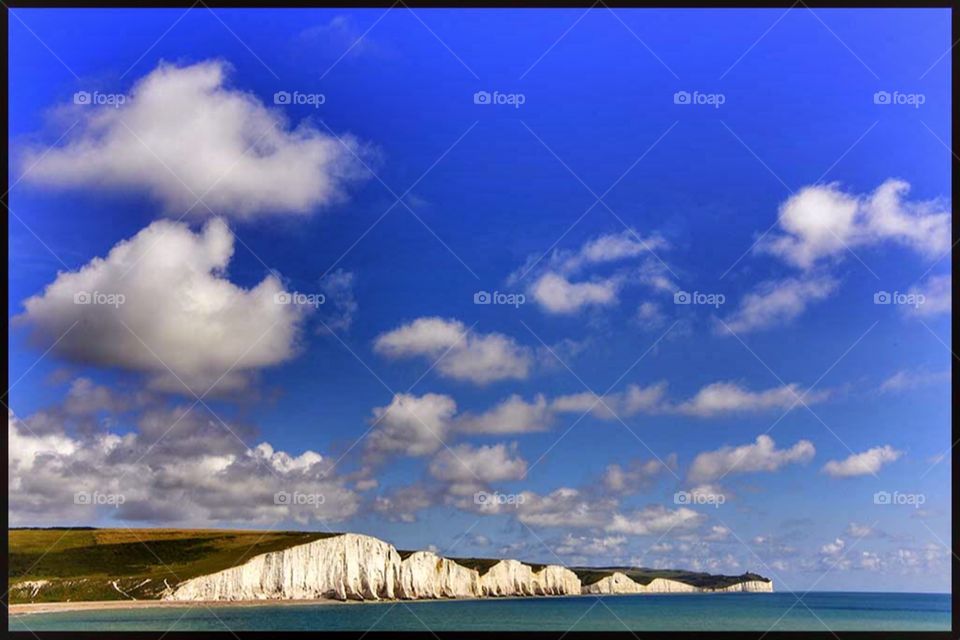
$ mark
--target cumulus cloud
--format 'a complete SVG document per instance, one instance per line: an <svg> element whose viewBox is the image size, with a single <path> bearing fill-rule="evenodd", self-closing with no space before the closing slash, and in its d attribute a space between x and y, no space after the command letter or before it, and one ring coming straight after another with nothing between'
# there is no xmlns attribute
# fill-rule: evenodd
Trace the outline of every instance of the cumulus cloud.
<svg viewBox="0 0 960 640"><path fill-rule="evenodd" d="M343 198L345 185L362 174L356 154L363 152L357 140L345 135L341 141L305 123L291 129L279 110L269 109L254 94L227 86L228 65L216 59L182 67L164 63L136 83L123 105L78 105L71 116L79 119L75 134L63 144L49 149L30 149L26 159L31 168L27 178L41 184L70 187L143 190L162 203L171 214L209 215L210 211L196 200L200 199L218 215L248 218L265 214L303 214Z"/></svg>
<svg viewBox="0 0 960 640"><path fill-rule="evenodd" d="M773 472L788 464L807 463L815 456L815 449L812 443L806 440L801 440L788 449L777 449L774 440L767 435L763 434L757 437L755 443L734 447L726 446L717 450L698 454L694 460L688 472L688 481L693 482L710 482L730 473Z"/></svg>
<svg viewBox="0 0 960 640"><path fill-rule="evenodd" d="M163 220L154 222L132 238L116 244L105 258L95 258L78 271L62 272L41 293L24 301L25 312L16 319L30 327L34 339L57 355L71 361L146 373L155 388L201 394L215 386L219 392L245 388L257 370L287 361L295 355L301 322L310 307L276 302L285 288L273 274L248 290L231 282L224 276L234 250L234 236L222 218L210 219L200 233L193 233L186 224Z"/></svg>
<svg viewBox="0 0 960 640"><path fill-rule="evenodd" d="M571 282L564 276L552 272L545 274L536 280L529 290L533 297L545 310L553 313L562 314L575 312L586 306L600 306L609 305L617 302L617 294L620 284L619 280L609 279L592 282Z"/></svg>
<svg viewBox="0 0 960 640"><path fill-rule="evenodd" d="M359 498L330 472L325 457L308 449L296 455L276 450L266 441L249 448L231 431L245 433L238 425L223 425L203 408L154 408L151 417L144 416L133 430L122 433L105 430L86 435L73 435L62 432L38 435L11 413L8 417L10 510L11 522L25 524L76 522L94 524L105 517L127 522L181 523L207 527L211 522L272 524L280 519L303 523L345 520L358 510Z"/></svg>
<svg viewBox="0 0 960 640"><path fill-rule="evenodd" d="M377 337L373 346L376 352L392 358L422 357L436 362L436 369L445 377L481 384L507 379L526 379L532 366L532 355L529 349L518 344L510 337L497 333L480 334L472 332L460 321L435 317L422 317Z"/></svg>
<svg viewBox="0 0 960 640"><path fill-rule="evenodd" d="M671 454L663 461L657 459L645 460L635 460L626 465L611 464L606 467L601 479L601 483L606 490L615 494L627 494L634 493L651 486L662 473L676 468L676 454Z"/></svg>
<svg viewBox="0 0 960 640"><path fill-rule="evenodd" d="M675 510L670 510L662 506L654 506L627 514L614 513L613 520L604 528L609 532L640 536L655 534L664 534L672 530L679 530L695 528L702 522L704 516L689 508L681 507Z"/></svg>
<svg viewBox="0 0 960 640"><path fill-rule="evenodd" d="M550 404L552 410L559 413L590 413L595 417L602 419L615 419L619 416L631 416L641 413L652 413L665 409L664 398L668 384L662 381L646 386L631 384L622 392L611 393L601 396L589 391L559 396L553 399Z"/></svg>
<svg viewBox="0 0 960 640"><path fill-rule="evenodd" d="M448 396L429 393L422 396L417 396L410 394L396 394L388 406L373 408L373 428L366 440L365 445L367 452L375 457L391 454L400 454L410 456L421 456L430 454L438 450L445 442L452 418L456 412L456 402Z"/></svg>
<svg viewBox="0 0 960 640"><path fill-rule="evenodd" d="M607 523L611 512L616 506L615 499L593 496L574 488L562 487L542 496L532 492L521 492L522 502L515 507L511 506L503 507L503 511L510 510L516 512L519 520L525 524L532 526L549 527L594 528L600 527Z"/></svg>
<svg viewBox="0 0 960 640"><path fill-rule="evenodd" d="M856 454L852 454L844 460L831 460L824 465L823 472L834 477L847 477L863 475L874 475L886 464L894 462L902 456L902 452L895 449L889 445L884 445Z"/></svg>
<svg viewBox="0 0 960 640"><path fill-rule="evenodd" d="M780 207L777 232L758 245L758 250L775 255L795 266L805 269L811 268L820 260L838 256L850 249L887 242L900 244L928 257L940 256L950 247L950 209L943 201L913 201L906 198L911 186L903 180L889 179L870 194L854 194L843 191L837 183L805 187L792 196Z"/></svg>
<svg viewBox="0 0 960 640"><path fill-rule="evenodd" d="M604 561L608 562L611 557L621 551L627 543L627 537L620 535L615 535L598 537L580 536L567 533L558 544L552 546L553 551L560 556L579 556L594 557L599 556Z"/></svg>
<svg viewBox="0 0 960 640"><path fill-rule="evenodd" d="M692 397L683 401L671 401L666 398L667 382L661 382L646 386L632 384L627 386L624 391L608 393L602 397L589 391L555 397L550 403L551 411L558 413L589 413L597 418L608 420L640 414L678 414L707 417L728 413L761 411L778 408L786 409L791 407L802 398L803 403L811 404L823 401L831 394L827 391L810 392L806 396L799 385L793 383L759 391L752 391L734 382L722 381L709 384L703 387Z"/></svg>
<svg viewBox="0 0 960 640"><path fill-rule="evenodd" d="M395 488L385 494L376 497L372 505L374 512L384 515L388 520L409 523L417 521L418 513L436 503L438 497L436 491L428 489L419 483Z"/></svg>
<svg viewBox="0 0 960 640"><path fill-rule="evenodd" d="M501 443L494 445L486 445L477 447L467 444L462 444L441 451L434 457L428 469L432 477L448 485L448 492L454 495L463 496L469 495L494 483L522 479L526 473L527 463L517 452L516 443L509 445Z"/></svg>
<svg viewBox="0 0 960 640"><path fill-rule="evenodd" d="M797 278L788 278L762 283L753 291L744 296L738 308L716 327L719 334L728 331L743 333L786 324L801 315L809 305L825 299L835 291L839 283L835 278L825 275Z"/></svg>
<svg viewBox="0 0 960 640"><path fill-rule="evenodd" d="M587 242L575 250L557 250L544 260L541 256L531 256L526 265L510 276L507 283L514 284L530 275L532 279L527 291L543 310L553 314L572 314L589 307L611 306L619 303L619 292L625 287L639 284L655 290L671 291L675 288L667 274L669 270L656 255L655 251L667 248L668 244L661 236L642 237L630 228L621 232L602 235ZM588 275L591 271L615 264L633 261L632 265L620 268L613 273Z"/></svg>
<svg viewBox="0 0 960 640"><path fill-rule="evenodd" d="M786 409L802 402L809 404L825 399L828 392L813 392L804 397L802 389L796 384L789 384L761 391L750 391L733 382L716 382L701 388L693 397L677 406L676 410L681 413L703 417L711 416L722 413L757 411L777 408Z"/></svg>
<svg viewBox="0 0 960 640"><path fill-rule="evenodd" d="M465 433L478 434L511 434L537 432L547 430L550 426L553 417L545 397L541 394L536 395L529 403L519 395L513 394L489 410L477 415L465 413L457 421L457 429Z"/></svg>

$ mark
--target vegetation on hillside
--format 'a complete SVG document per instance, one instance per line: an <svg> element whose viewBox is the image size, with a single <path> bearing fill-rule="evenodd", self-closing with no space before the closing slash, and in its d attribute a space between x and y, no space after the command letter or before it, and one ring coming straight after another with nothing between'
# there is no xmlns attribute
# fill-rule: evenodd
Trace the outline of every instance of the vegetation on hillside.
<svg viewBox="0 0 960 640"><path fill-rule="evenodd" d="M188 579L242 564L254 556L306 543L336 534L316 532L282 532L241 530L124 529L58 528L54 529L13 529L9 531L10 603L97 600L148 599L159 597L166 588Z"/></svg>

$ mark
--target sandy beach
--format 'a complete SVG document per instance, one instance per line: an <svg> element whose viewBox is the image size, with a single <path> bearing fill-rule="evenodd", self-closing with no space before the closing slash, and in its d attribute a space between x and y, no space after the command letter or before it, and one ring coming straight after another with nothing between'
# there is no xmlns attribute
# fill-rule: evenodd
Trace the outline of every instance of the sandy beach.
<svg viewBox="0 0 960 640"><path fill-rule="evenodd" d="M226 607L245 607L269 605L274 606L287 606L329 604L333 605L352 604L361 604L361 601L343 601L331 599L293 600L278 600L206 601L131 600L87 601L13 604L8 607L10 615L26 615L40 613L52 613L72 611L103 610L115 610L141 608L167 608Z"/></svg>

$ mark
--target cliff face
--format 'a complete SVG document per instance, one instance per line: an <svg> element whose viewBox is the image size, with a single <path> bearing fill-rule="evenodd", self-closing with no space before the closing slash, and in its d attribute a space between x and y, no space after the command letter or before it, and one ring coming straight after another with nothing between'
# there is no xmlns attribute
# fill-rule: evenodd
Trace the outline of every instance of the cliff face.
<svg viewBox="0 0 960 640"><path fill-rule="evenodd" d="M558 566L547 566L537 573L528 565L515 560L501 560L481 577L478 572L430 552L415 552L403 560L392 545L372 537L354 534L346 534L256 556L243 565L185 581L165 597L172 600L335 599L348 600L463 598L493 596L580 595L580 581L572 571Z"/></svg>
<svg viewBox="0 0 960 640"><path fill-rule="evenodd" d="M773 581L752 580L735 584L725 587L711 590L717 592L746 592L769 593L773 592Z"/></svg>
<svg viewBox="0 0 960 640"><path fill-rule="evenodd" d="M477 572L430 552L416 552L401 562L398 579L395 590L396 598L405 599L475 597L481 595L480 581Z"/></svg>
<svg viewBox="0 0 960 640"><path fill-rule="evenodd" d="M644 586L634 581L623 573L615 572L613 574L602 579L590 585L585 585L581 592L585 594L617 594L640 593L644 592Z"/></svg>
<svg viewBox="0 0 960 640"><path fill-rule="evenodd" d="M403 559L392 545L372 537L356 534L344 534L256 556L242 565L185 581L168 592L164 599L186 601L293 599L378 600L383 599L421 599L556 595L751 591L772 592L772 582L748 581L719 589L701 589L679 581L657 578L648 585L641 585L619 571L590 585L583 585L575 572L557 565L546 565L537 570L529 565L509 559L496 562L481 576L478 571L427 551L416 552Z"/></svg>
<svg viewBox="0 0 960 640"><path fill-rule="evenodd" d="M759 592L768 593L774 592L772 581L768 582L759 580L747 581L720 588L703 588L690 585L680 581L662 578L655 578L647 585L640 584L621 572L614 572L613 574L602 579L595 583L583 586L582 593L587 594L635 594L639 593L652 594L683 593Z"/></svg>
<svg viewBox="0 0 960 640"><path fill-rule="evenodd" d="M400 581L402 562L396 549L390 544L368 536L346 534L256 556L242 565L186 581L177 587L167 598L177 600L311 599L323 598L364 600L395 597L395 590Z"/></svg>

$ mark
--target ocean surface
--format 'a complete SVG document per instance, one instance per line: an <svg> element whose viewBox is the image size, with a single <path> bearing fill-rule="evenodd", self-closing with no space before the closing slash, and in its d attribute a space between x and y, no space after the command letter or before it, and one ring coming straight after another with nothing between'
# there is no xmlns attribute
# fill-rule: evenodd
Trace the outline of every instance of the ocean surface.
<svg viewBox="0 0 960 640"><path fill-rule="evenodd" d="M811 592L798 601L800 594L632 595L460 601L425 601L388 603L265 605L241 606L146 608L104 611L84 611L10 616L10 631L67 630L153 631L226 630L413 630L455 631L472 630L558 630L562 631L687 630L809 631L842 630L948 630L950 626L950 594Z"/></svg>

